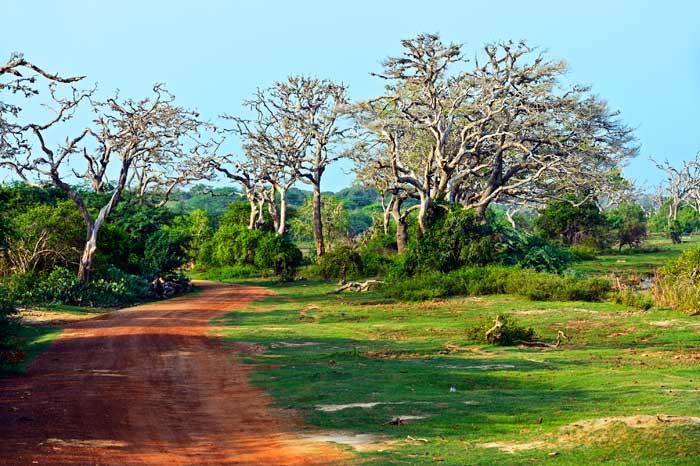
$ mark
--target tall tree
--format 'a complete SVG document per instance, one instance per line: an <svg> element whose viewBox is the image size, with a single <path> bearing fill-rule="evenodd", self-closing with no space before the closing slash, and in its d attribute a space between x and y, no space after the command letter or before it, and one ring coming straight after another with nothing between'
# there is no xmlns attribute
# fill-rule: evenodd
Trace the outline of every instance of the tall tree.
<svg viewBox="0 0 700 466"><path fill-rule="evenodd" d="M312 203L314 240L317 257L325 254L325 244L323 231L322 214L321 184L323 175L330 164L346 155L338 149L350 127L342 124L341 120L348 110L347 88L343 85L327 80L298 76L291 76L284 82L275 84L281 106L276 108L283 122L295 132L305 136L309 143L305 150L297 154L299 159L289 161L289 166L293 167L297 177L303 182L311 185L313 190Z"/></svg>
<svg viewBox="0 0 700 466"><path fill-rule="evenodd" d="M132 172L138 168L154 173L177 170L183 161L198 156L212 147L210 141L203 142L200 133L208 125L198 119L198 113L174 105L174 96L160 85L154 85L153 96L139 100L112 98L102 101L96 99L93 92L80 92L74 89L70 95L61 98L52 90L53 104L56 108L56 115L45 124L30 124L25 128L34 134L39 150L28 147L23 151L4 155L1 164L15 171L26 183L39 187L54 186L62 190L76 205L86 223L86 239L77 274L82 282L89 279L97 244L98 233L132 180ZM91 123L71 137L67 137L63 143L54 143L50 133L73 116L77 106L87 101L95 115ZM82 192L72 184L74 179L97 193L107 193L106 200L95 216L89 209ZM78 169L77 157L82 160L83 171ZM154 182L152 186L163 186Z"/></svg>
<svg viewBox="0 0 700 466"><path fill-rule="evenodd" d="M457 202L468 208L475 208L482 219L490 203L509 199L532 200L547 196L562 198L566 193L590 190L594 180L608 176L624 160L636 154L632 133L603 102L591 95L588 88L562 85L559 78L567 71L564 62L548 61L524 43L507 42L483 47L483 64L477 60L470 71L450 70L463 62L460 45L442 43L437 35L425 34L402 42L404 54L386 59L378 76L389 81L388 94L359 103L357 118L366 138L387 147L389 157L386 163L397 183L410 185L419 197L418 223L421 231L426 232L428 207L432 201Z"/></svg>

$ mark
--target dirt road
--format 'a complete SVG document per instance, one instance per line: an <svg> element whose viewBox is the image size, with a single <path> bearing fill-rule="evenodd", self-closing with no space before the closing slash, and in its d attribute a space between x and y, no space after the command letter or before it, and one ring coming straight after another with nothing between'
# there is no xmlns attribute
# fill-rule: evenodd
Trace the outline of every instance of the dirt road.
<svg viewBox="0 0 700 466"><path fill-rule="evenodd" d="M303 440L293 432L295 421L291 414L272 408L267 394L249 384L250 367L237 361L218 339L210 337L209 320L230 310L239 309L269 292L262 288L204 283L204 292L183 298L122 310L91 320L71 324L56 342L32 364L26 375L0 380L0 465L207 465L216 466L250 464L273 465L301 465L345 463L348 457L330 444Z"/></svg>

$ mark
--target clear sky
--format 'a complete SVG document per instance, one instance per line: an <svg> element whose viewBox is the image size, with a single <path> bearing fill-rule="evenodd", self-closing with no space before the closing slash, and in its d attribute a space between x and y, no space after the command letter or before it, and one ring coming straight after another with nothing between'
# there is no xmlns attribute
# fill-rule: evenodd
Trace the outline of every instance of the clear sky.
<svg viewBox="0 0 700 466"><path fill-rule="evenodd" d="M147 94L153 82L165 82L183 105L193 106L212 119L222 113L241 113L241 102L259 86L266 86L291 74L307 74L346 82L353 98L367 98L381 91L381 82L370 76L383 58L400 50L399 40L424 32L439 32L444 40L463 43L468 56L486 42L521 38L548 51L550 58L565 59L571 67L570 80L592 85L595 92L622 112L624 122L635 127L642 147L640 156L628 166L625 173L641 182L654 183L660 178L647 158L652 156L678 162L700 150L700 2L688 0L644 1L590 0L583 2L549 1L427 1L330 1L142 0L98 1L0 0L0 60L14 51L23 52L26 57L49 70L67 74L82 74L105 90L121 89L122 95L137 98ZM335 191L349 185L353 179L342 166L330 170L323 188Z"/></svg>

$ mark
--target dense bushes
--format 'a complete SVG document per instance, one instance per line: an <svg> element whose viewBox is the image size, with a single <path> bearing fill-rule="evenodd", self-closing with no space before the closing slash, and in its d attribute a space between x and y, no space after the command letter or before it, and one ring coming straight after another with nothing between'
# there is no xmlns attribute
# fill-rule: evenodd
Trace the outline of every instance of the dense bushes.
<svg viewBox="0 0 700 466"><path fill-rule="evenodd" d="M533 271L511 267L495 266L468 267L448 273L431 272L407 278L397 278L388 280L382 288L383 293L392 298L409 301L417 301L459 295L516 294L532 300L589 301L600 301L606 298L612 287L609 280L602 278L580 278Z"/></svg>
<svg viewBox="0 0 700 466"><path fill-rule="evenodd" d="M284 278L292 274L295 269L301 264L302 258L301 251L287 238L270 231L261 229L251 230L245 225L241 223L243 219L237 207L226 213L222 218L219 227L210 240L203 242L197 257L197 268L207 270L207 278L240 278L250 276L258 276L273 273Z"/></svg>
<svg viewBox="0 0 700 466"><path fill-rule="evenodd" d="M21 351L18 347L18 343L16 337L20 324L16 316L17 311L13 303L8 297L3 289L0 289L0 368L11 365L19 361L24 357Z"/></svg>
<svg viewBox="0 0 700 466"><path fill-rule="evenodd" d="M8 291L11 298L19 302L34 303L38 302L47 303L60 303L74 305L82 305L100 307L111 307L131 304L143 301L154 297L149 291L150 283L145 279L132 275L127 274L114 267L110 267L102 277L96 277L88 283L81 283L74 272L59 266L46 276L31 275L27 274L13 276L13 280L8 281Z"/></svg>
<svg viewBox="0 0 700 466"><path fill-rule="evenodd" d="M657 304L667 306L684 311L694 313L700 312L700 248L694 248L684 252L678 259L669 263L661 269L652 283L651 292Z"/></svg>

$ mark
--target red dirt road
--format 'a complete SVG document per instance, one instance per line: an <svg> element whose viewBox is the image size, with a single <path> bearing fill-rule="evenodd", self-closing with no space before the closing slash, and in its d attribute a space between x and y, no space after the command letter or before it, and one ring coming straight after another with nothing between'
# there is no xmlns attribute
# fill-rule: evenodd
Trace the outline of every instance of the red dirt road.
<svg viewBox="0 0 700 466"><path fill-rule="evenodd" d="M228 311L241 308L270 292L262 288L203 283L204 291L196 295L118 311L99 318L70 325L59 339L31 365L26 375L0 380L0 465L201 465L216 466L250 464L269 465L324 465L344 462L348 456L330 444L306 441L293 433L295 421L291 416L271 407L269 397L262 391L249 385L250 367L237 361L218 339L207 336L211 330L208 321Z"/></svg>

